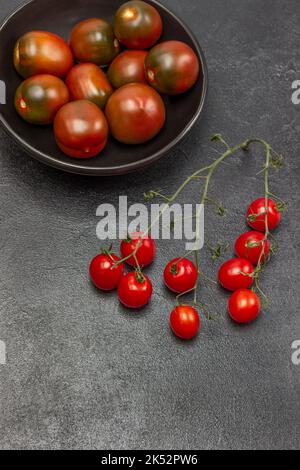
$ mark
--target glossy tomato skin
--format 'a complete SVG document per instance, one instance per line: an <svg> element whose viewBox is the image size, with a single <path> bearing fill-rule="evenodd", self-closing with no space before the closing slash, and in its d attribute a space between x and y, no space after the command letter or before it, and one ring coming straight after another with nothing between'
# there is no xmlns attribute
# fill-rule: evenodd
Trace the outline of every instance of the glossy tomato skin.
<svg viewBox="0 0 300 470"><path fill-rule="evenodd" d="M139 1L130 1L122 5L117 12L115 16L114 28L115 34L119 41L129 49L147 49L153 46L159 39L163 30L163 24L159 13L154 7L145 2L137 0Z"/></svg>
<svg viewBox="0 0 300 470"><path fill-rule="evenodd" d="M198 333L200 328L200 318L198 313L193 307L189 306L178 306L171 312L170 319L170 325L173 332L176 336L182 339L186 340L190 340L195 337Z"/></svg>
<svg viewBox="0 0 300 470"><path fill-rule="evenodd" d="M130 235L130 239L121 241L120 250L122 259L132 254L141 240L141 244L136 253L136 257L138 262L141 267L149 266L153 261L155 257L156 252L156 248L155 241L149 235L145 236L141 239L144 233L140 232L135 233ZM136 262L133 256L126 260L127 264L134 267L136 266Z"/></svg>
<svg viewBox="0 0 300 470"><path fill-rule="evenodd" d="M184 93L192 87L198 79L200 67L199 61L195 53L189 45L179 41L166 41L155 46L148 54L145 61L146 73L147 79L150 85L155 88L158 92L170 95L175 95Z"/></svg>
<svg viewBox="0 0 300 470"><path fill-rule="evenodd" d="M39 125L44 125L52 123L58 110L69 101L69 93L67 87L61 79L51 75L38 75L29 78L20 84L15 95L15 107L19 115L26 121L32 124Z"/></svg>
<svg viewBox="0 0 300 470"><path fill-rule="evenodd" d="M113 290L117 288L123 276L124 270L124 264L122 263L116 266L115 267L115 262L120 261L120 258L113 253L109 254L101 253L96 256L90 263L89 271L90 277L92 281L97 288L105 291L109 291Z"/></svg>
<svg viewBox="0 0 300 470"><path fill-rule="evenodd" d="M254 271L254 267L247 259L239 258L234 258L229 260L222 265L219 271L218 276L219 281L223 288L232 291L242 288L250 288L253 283L254 279L251 275Z"/></svg>
<svg viewBox="0 0 300 470"><path fill-rule="evenodd" d="M100 109L104 109L109 97L113 92L113 89L108 80L104 72L96 65L92 63L82 63L73 67L66 78L66 83L70 92L71 100L80 100L85 99L94 102Z"/></svg>
<svg viewBox="0 0 300 470"><path fill-rule="evenodd" d="M167 287L172 291L179 294L186 292L194 288L196 284L198 276L197 269L193 262L185 258L176 258L168 263L165 269L164 274L164 280Z"/></svg>
<svg viewBox="0 0 300 470"><path fill-rule="evenodd" d="M73 53L78 62L84 62L93 63L99 66L108 65L116 56L120 50L120 46L118 40L115 38L112 25L101 19L93 18L82 21L75 26L71 33L70 46Z"/></svg>
<svg viewBox="0 0 300 470"><path fill-rule="evenodd" d="M64 40L55 34L43 31L31 31L19 38L14 49L14 65L18 73L24 78L28 78L35 75L42 74L50 74L62 78L66 75L73 65L73 57L70 48Z"/></svg>
<svg viewBox="0 0 300 470"><path fill-rule="evenodd" d="M269 240L264 240L264 234L260 232L256 231L249 231L244 233L237 238L235 245L235 251L238 257L248 259L252 264L257 265L259 261L264 262L264 261L268 255L270 249L270 245Z"/></svg>
<svg viewBox="0 0 300 470"><path fill-rule="evenodd" d="M148 304L151 298L153 290L151 281L147 276L143 274L141 280L139 274L135 272L131 272L124 276L121 281L118 288L118 296L120 301L125 307L134 309L138 309L143 307Z"/></svg>
<svg viewBox="0 0 300 470"><path fill-rule="evenodd" d="M259 316L261 307L261 303L259 298L253 291L246 289L239 289L232 294L229 300L228 307L230 317L236 322L242 324L249 323L253 321Z"/></svg>
<svg viewBox="0 0 300 470"><path fill-rule="evenodd" d="M110 82L114 88L119 88L124 85L131 83L142 83L147 84L145 72L145 59L147 55L147 51L133 50L125 51L116 57L110 65L108 72L108 77Z"/></svg>
<svg viewBox="0 0 300 470"><path fill-rule="evenodd" d="M61 108L55 117L54 126L54 130L56 141L61 150L67 155L74 158L82 158L84 159L93 157L99 154L105 146L108 138L108 125L105 117L102 111L93 103L86 100L82 100L69 103Z"/></svg>
<svg viewBox="0 0 300 470"><path fill-rule="evenodd" d="M259 198L251 203L247 211L247 221L249 226L255 230L265 232L266 228L265 219L265 198ZM272 199L268 199L268 226L269 230L274 230L279 224L281 220L281 213L277 209L276 203Z"/></svg>
<svg viewBox="0 0 300 470"><path fill-rule="evenodd" d="M165 107L162 99L156 91L147 85L141 84L128 84L115 91L109 99L105 111L110 127L113 136L119 141L126 144L139 144L147 142L156 136L164 126L166 114Z"/></svg>

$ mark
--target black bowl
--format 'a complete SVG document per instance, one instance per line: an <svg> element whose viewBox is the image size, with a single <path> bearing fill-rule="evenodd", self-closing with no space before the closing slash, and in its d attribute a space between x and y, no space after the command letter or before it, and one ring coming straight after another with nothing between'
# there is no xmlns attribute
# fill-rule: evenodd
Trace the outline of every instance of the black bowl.
<svg viewBox="0 0 300 470"><path fill-rule="evenodd" d="M180 141L191 128L202 111L206 96L208 80L207 69L204 55L195 37L183 23L165 7L154 0L148 2L156 7L161 14L164 24L164 32L161 40L169 40L174 39L183 41L190 45L196 53L202 66L200 77L194 87L185 94L174 97L164 97L167 109L167 121L165 126L158 136L146 144L135 146L128 146L120 144L111 138L105 150L97 157L87 160L77 160L69 158L60 151L55 142L52 126L35 127L24 122L17 114L14 108L14 97L15 91L22 79L18 75L13 66L13 51L14 45L19 36L31 30L37 29L50 31L62 36L67 40L72 27L81 20L93 17L101 17L109 21L113 20L115 12L124 1L116 0L32 0L12 13L4 22L0 28L1 61L0 66L0 79L6 84L6 104L0 104L0 121L4 128L25 151L35 158L51 166L70 172L91 175L109 175L127 173L146 166L159 159Z"/></svg>

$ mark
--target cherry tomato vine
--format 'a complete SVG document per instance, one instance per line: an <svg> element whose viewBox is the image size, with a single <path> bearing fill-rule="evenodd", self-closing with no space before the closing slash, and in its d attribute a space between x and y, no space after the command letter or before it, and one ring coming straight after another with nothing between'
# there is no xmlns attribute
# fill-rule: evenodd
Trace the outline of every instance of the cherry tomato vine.
<svg viewBox="0 0 300 470"><path fill-rule="evenodd" d="M146 231L121 243L121 259L115 259L112 269L117 269L125 263L135 267L136 273L129 276L134 284L145 284L144 288L150 296L152 292L149 279L143 273L143 257L139 251L145 243L149 243L150 234L153 227L160 220L164 213L189 184L199 180L204 184L199 200L200 204L197 215L198 219L204 204L213 204L218 215L224 216L226 211L221 202L210 197L209 192L212 179L217 168L228 158L240 151L248 152L253 145L257 144L264 149L265 157L264 165L257 175L264 174L264 197L254 202L248 209L247 219L248 225L264 233L252 232L244 234L244 239L236 242L240 249L243 241L243 257L230 260L226 263L229 267L234 266L235 272L235 279L231 278L224 287L235 292L229 300L229 313L234 320L241 323L252 321L258 316L261 303L255 292L262 296L264 309L268 307L268 298L261 288L260 283L260 278L271 258L277 252L277 244L271 232L279 223L281 218L281 212L286 209L286 203L276 195L270 192L269 185L270 169L283 167L283 157L274 150L269 143L262 139L248 139L237 145L231 147L220 134L215 134L211 140L220 143L225 146L225 151L209 165L202 167L186 178L171 196L167 196L159 190L152 190L144 194L145 200L151 200L157 197L162 199L165 203L157 216L148 227ZM169 289L177 293L175 310L171 313L170 322L172 330L180 337L190 339L197 334L200 324L195 317L196 307L200 308L208 319L214 319L204 304L198 301L197 292L200 278L216 283L205 275L200 268L199 255L199 248L195 245L195 249L189 251L183 256L175 259L168 264L164 273L165 282ZM219 244L215 249L210 244L206 244L214 262L222 257L228 248L228 244ZM193 299L191 307L182 301L183 297L193 292ZM181 275L185 277L180 287L177 277ZM186 258L190 255L194 255L194 264ZM241 313L241 305L247 305L247 310ZM200 238L198 225L197 226L196 240ZM260 209L256 212L250 208L257 207ZM150 264L154 259L149 259L145 265ZM155 254L155 245L152 249L153 258ZM243 281L243 276L251 279ZM181 287L185 285L189 288L185 290Z"/></svg>

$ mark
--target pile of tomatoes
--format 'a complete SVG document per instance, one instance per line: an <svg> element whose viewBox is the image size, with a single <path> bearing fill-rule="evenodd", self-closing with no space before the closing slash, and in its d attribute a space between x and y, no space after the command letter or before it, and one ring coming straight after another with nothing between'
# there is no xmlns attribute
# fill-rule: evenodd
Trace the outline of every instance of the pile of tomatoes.
<svg viewBox="0 0 300 470"><path fill-rule="evenodd" d="M160 94L174 95L184 93L194 85L198 77L200 68L199 60L194 52L187 44L175 40L158 43L163 31L163 23L158 10L146 2L133 0L122 5L116 13L113 25L102 19L92 18L77 23L71 32L69 44L53 33L42 31L32 31L25 34L17 41L14 51L14 64L17 71L25 80L18 88L15 95L15 107L20 116L26 121L35 125L48 125L54 123L54 133L57 144L66 155L75 158L90 158L99 154L106 145L110 131L113 137L123 144L142 144L156 136L164 126L166 118L165 104ZM102 67L109 67L106 71Z"/></svg>
<svg viewBox="0 0 300 470"><path fill-rule="evenodd" d="M264 263L269 254L270 244L265 234L266 230L265 198L259 198L249 206L246 217L248 223L253 230L239 236L235 244L236 257L224 263L219 270L218 279L223 288L233 292L229 300L228 309L230 317L237 323L250 323L258 317L261 307L260 299L251 288L254 281L255 265ZM120 302L127 308L139 309L147 305L151 298L153 291L151 280L141 271L155 260L156 248L155 242L150 236L142 233L135 233L122 240L120 246L120 257L108 250L99 254L91 261L89 271L91 280L97 288L106 291L117 289ZM185 257L172 259L166 266L163 274L164 282L167 288L179 296L191 292L197 288L199 273L195 264ZM183 340L190 340L198 334L200 327L200 316L195 307L187 304L182 305L177 301L177 305L170 314L170 326L174 334ZM268 230L273 230L278 226L281 220L281 215L274 200L269 199L267 216ZM125 263L135 270L125 274Z"/></svg>

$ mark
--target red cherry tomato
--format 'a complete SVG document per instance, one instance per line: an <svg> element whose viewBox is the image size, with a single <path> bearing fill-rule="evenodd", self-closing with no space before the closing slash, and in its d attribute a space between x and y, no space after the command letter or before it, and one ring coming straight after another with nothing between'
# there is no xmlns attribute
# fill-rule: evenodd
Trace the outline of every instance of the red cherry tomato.
<svg viewBox="0 0 300 470"><path fill-rule="evenodd" d="M152 295L153 290L152 285L150 280L147 276L143 274L135 272L131 272L124 276L121 281L118 288L118 296L120 301L125 307L130 308L136 309L144 307L150 300Z"/></svg>
<svg viewBox="0 0 300 470"><path fill-rule="evenodd" d="M233 258L222 265L219 271L218 276L219 281L223 288L232 291L243 288L250 288L253 283L254 279L250 275L254 272L254 268L251 263L247 259L239 258Z"/></svg>
<svg viewBox="0 0 300 470"><path fill-rule="evenodd" d="M265 207L265 198L259 198L251 203L247 211L247 221L250 227L254 229L262 232L266 232L265 216L266 212ZM276 203L272 199L268 199L268 226L269 230L275 229L279 224L281 220L281 213L277 209Z"/></svg>
<svg viewBox="0 0 300 470"><path fill-rule="evenodd" d="M188 291L194 288L196 284L198 276L197 269L193 262L185 258L176 258L169 263L166 267L164 273L164 280L167 287L172 291L176 293L183 293Z"/></svg>
<svg viewBox="0 0 300 470"><path fill-rule="evenodd" d="M174 334L180 338L185 340L189 340L193 338L197 335L200 328L200 318L198 313L193 307L189 306L178 306L171 312L170 319L170 325L172 330Z"/></svg>
<svg viewBox="0 0 300 470"><path fill-rule="evenodd" d="M82 63L84 64L79 64L73 67L66 78L66 84L68 87L72 100L80 100L85 99L93 102L103 110L110 95L113 93L113 89L108 80L104 72L96 65L92 63Z"/></svg>
<svg viewBox="0 0 300 470"><path fill-rule="evenodd" d="M236 241L235 246L235 250L238 257L248 259L252 264L257 265L259 261L264 262L269 252L270 244L268 240L264 241L265 237L263 233L255 231L250 231L241 235Z"/></svg>
<svg viewBox="0 0 300 470"><path fill-rule="evenodd" d="M17 42L14 49L14 64L17 71L22 77L26 78L40 74L48 74L56 76L60 78L64 77L72 67L74 62L72 54L70 49L66 42L60 37L52 33L44 31L32 31L23 35Z"/></svg>
<svg viewBox="0 0 300 470"><path fill-rule="evenodd" d="M19 115L26 121L32 124L39 125L44 125L52 123L58 110L69 101L69 92L64 82L60 79L52 75L43 74L31 77L21 83L16 92L15 99L15 107Z"/></svg>
<svg viewBox="0 0 300 470"><path fill-rule="evenodd" d="M235 322L243 324L252 322L257 318L260 312L261 304L260 300L256 294L252 291L247 289L239 289L230 297L228 305L229 312L230 316Z"/></svg>
<svg viewBox="0 0 300 470"><path fill-rule="evenodd" d="M150 265L153 261L156 253L156 248L154 240L148 235L142 238L143 234L144 233L139 232L131 234L129 238L121 242L120 249L121 254L123 259L124 258L132 254L141 240L141 244L136 253L136 257L140 266L143 267ZM131 266L137 266L134 256L125 261Z"/></svg>
<svg viewBox="0 0 300 470"><path fill-rule="evenodd" d="M124 86L115 91L109 99L105 111L113 136L119 141L126 144L139 144L147 142L157 135L164 125L166 112L163 100L157 92L152 88L146 85L139 83L133 83Z"/></svg>
<svg viewBox="0 0 300 470"><path fill-rule="evenodd" d="M54 131L57 144L66 155L76 158L90 158L95 156L101 152L107 143L108 135L108 125L105 117L102 111L93 103L85 100L70 102L61 108L57 114L54 121Z"/></svg>
<svg viewBox="0 0 300 470"><path fill-rule="evenodd" d="M145 61L146 74L148 82L159 92L171 95L175 95L183 93L190 89L195 83L199 75L200 65L197 56L190 46L180 41L166 41L155 46L148 54Z"/></svg>
<svg viewBox="0 0 300 470"><path fill-rule="evenodd" d="M145 59L147 55L147 51L135 50L128 50L130 51L125 51L116 57L111 64L108 71L108 77L110 81L114 88L119 88L124 85L131 83L142 83L147 84L145 72Z"/></svg>
<svg viewBox="0 0 300 470"><path fill-rule="evenodd" d="M90 277L95 286L100 289L105 291L109 291L117 288L123 276L124 270L124 264L122 263L116 266L115 267L115 263L121 260L114 254L110 254L102 253L98 255L91 261L89 269Z"/></svg>
<svg viewBox="0 0 300 470"><path fill-rule="evenodd" d="M115 34L119 41L128 48L133 49L146 49L152 47L158 40L162 34L163 26L162 20L157 10L151 5L143 1L138 1L134 0L126 3L121 6L115 15L114 28Z"/></svg>

